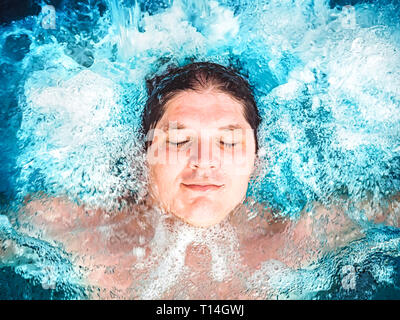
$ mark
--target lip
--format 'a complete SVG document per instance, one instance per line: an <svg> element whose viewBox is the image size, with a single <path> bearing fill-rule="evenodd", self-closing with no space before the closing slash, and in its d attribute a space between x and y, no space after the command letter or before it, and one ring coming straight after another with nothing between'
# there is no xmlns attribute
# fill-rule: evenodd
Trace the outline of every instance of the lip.
<svg viewBox="0 0 400 320"><path fill-rule="evenodd" d="M223 185L214 185L212 184L208 185L190 184L186 184L182 183L183 186L188 189L194 191L198 191L202 192L209 191L215 191L220 189Z"/></svg>

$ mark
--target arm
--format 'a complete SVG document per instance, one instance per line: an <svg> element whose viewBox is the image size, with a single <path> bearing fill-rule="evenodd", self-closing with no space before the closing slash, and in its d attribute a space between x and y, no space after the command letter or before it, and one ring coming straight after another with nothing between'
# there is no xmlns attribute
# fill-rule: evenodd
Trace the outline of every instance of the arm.
<svg viewBox="0 0 400 320"><path fill-rule="evenodd" d="M303 262L316 260L324 254L328 252L333 251L347 245L349 243L364 236L363 227L358 223L348 217L346 206L331 205L327 207L318 202L314 202L311 211L302 210L300 219L292 224L289 234L292 241L292 248L298 252L298 255L304 255L299 261ZM398 227L400 226L400 192L390 198L386 207L374 204L370 196L365 200L354 204L355 209L363 212L368 222L376 224L381 224ZM349 201L347 198L342 200Z"/></svg>
<svg viewBox="0 0 400 320"><path fill-rule="evenodd" d="M287 255L296 258L286 263L290 266L298 268L305 266L316 260L320 259L323 255L342 247L354 240L359 239L364 236L363 232L359 225L349 218L343 208L336 205L325 206L318 202L314 202L310 211L303 210L299 219L291 223L288 232L288 243L286 249L291 253Z"/></svg>
<svg viewBox="0 0 400 320"><path fill-rule="evenodd" d="M138 272L133 274L133 266L138 261L133 249L139 247L144 249L146 258L150 253L146 246L152 237L152 230L149 226L143 227L146 223L144 215L141 217L139 208L129 208L110 214L98 209L89 210L84 207L72 203L65 197L53 198L38 196L26 200L25 205L21 210L19 220L21 231L35 237L38 237L46 241L55 241L62 244L63 248L72 255L73 263L79 266L84 274L85 282L91 286L99 287L103 290L99 297L109 298L108 293L115 289L122 290L128 289L133 280L133 275L138 276ZM96 290L92 295L96 295Z"/></svg>
<svg viewBox="0 0 400 320"><path fill-rule="evenodd" d="M400 227L400 192L391 196L388 200L386 205L376 205L373 201L370 196L367 199L356 204L356 208L364 213L367 219L371 222L377 224L381 224L396 227Z"/></svg>
<svg viewBox="0 0 400 320"><path fill-rule="evenodd" d="M51 238L57 240L62 239L63 235L73 230L78 224L79 213L81 213L77 205L70 202L64 197L48 197L47 195L39 194L33 194L25 198L23 206L20 209L17 215L17 225L19 226L19 230L31 236L42 238Z"/></svg>
<svg viewBox="0 0 400 320"><path fill-rule="evenodd" d="M359 238L362 234L359 226L347 216L345 209L337 205L324 206L324 205L318 202L313 202L312 210L306 211L304 208L301 214L301 218L295 224L293 230L294 242L312 242L317 245L323 245L323 250L331 250L345 245L351 241Z"/></svg>
<svg viewBox="0 0 400 320"><path fill-rule="evenodd" d="M20 230L30 235L42 238L49 238L62 241L63 238L71 233L75 233L95 228L110 222L109 215L105 214L103 210L99 209L91 209L84 206L86 205L79 205L69 200L66 196L51 197L40 193L31 195L25 198L24 203L17 215L17 220Z"/></svg>
<svg viewBox="0 0 400 320"><path fill-rule="evenodd" d="M244 264L254 270L259 268L262 262L269 260L277 260L285 263L288 267L295 268L303 267L320 258L326 253L344 245L362 236L360 229L338 206L326 207L319 203L314 202L311 210L307 211L305 207L297 220L282 217L267 206L261 205L253 207L258 216L248 221L247 214L237 214L231 218L231 222L235 228L240 244L240 251Z"/></svg>

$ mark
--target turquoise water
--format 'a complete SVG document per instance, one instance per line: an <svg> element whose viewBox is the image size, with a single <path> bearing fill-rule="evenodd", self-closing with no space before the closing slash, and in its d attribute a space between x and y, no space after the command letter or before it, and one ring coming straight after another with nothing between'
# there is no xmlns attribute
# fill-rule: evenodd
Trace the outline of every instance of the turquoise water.
<svg viewBox="0 0 400 320"><path fill-rule="evenodd" d="M0 202L1 206L0 237L16 242L23 253L0 269L0 298L52 298L56 299L85 298L67 254L52 244L18 233L12 224L13 214L28 194L39 190L51 195L65 194L72 200L110 208L118 207L118 197L127 194L139 195L146 186L142 175L143 161L140 154L141 140L138 130L142 108L145 100L144 79L149 73L165 69L167 65L206 60L237 67L248 76L253 87L263 120L259 133L263 166L258 180L252 182L247 195L280 210L282 215L297 217L302 209L313 200L328 203L334 200L346 206L368 196L372 198L375 206L385 205L388 198L400 190L400 8L396 1L324 1L320 0L264 1L129 1L105 0L101 1L59 1L48 7L38 3L20 7L20 12L3 17L0 29L0 97L1 115ZM399 298L399 236L397 228L376 226L366 221L364 212L349 208L348 215L365 227L367 236L319 262L310 269L282 273L275 287L282 298L292 297L334 299ZM53 9L56 16L55 22L51 20ZM342 195L350 199L342 203ZM347 279L352 285L342 285Z"/></svg>

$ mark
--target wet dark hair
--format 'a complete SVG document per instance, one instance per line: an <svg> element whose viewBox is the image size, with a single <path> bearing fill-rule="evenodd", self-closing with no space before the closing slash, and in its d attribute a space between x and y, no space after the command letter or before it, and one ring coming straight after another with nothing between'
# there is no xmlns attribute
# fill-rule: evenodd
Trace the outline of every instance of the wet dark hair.
<svg viewBox="0 0 400 320"><path fill-rule="evenodd" d="M244 117L252 128L254 133L257 154L258 146L257 131L261 120L251 87L246 79L237 71L232 68L228 68L218 64L209 62L196 62L180 67L176 67L170 68L165 72L146 81L148 95L148 99L145 106L142 119L142 128L144 136L147 136L149 130L153 129L162 117L165 111L164 105L172 98L179 93L188 90L193 90L197 91L211 87L215 89L228 94L240 102L243 106ZM152 141L146 141L145 149L149 149L148 148Z"/></svg>

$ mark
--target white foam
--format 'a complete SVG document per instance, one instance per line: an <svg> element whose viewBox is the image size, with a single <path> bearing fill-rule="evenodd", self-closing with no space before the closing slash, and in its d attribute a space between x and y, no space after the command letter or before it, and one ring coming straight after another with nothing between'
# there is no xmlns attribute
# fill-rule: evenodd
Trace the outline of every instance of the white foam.
<svg viewBox="0 0 400 320"><path fill-rule="evenodd" d="M140 297L143 299L159 299L173 286L185 279L188 269L185 265L186 250L189 244L193 243L205 245L210 249L211 259L211 264L210 277L216 281L224 281L227 277L231 276L236 266L239 262L239 255L235 249L237 246L238 241L233 229L229 225L224 223L205 229L192 226L176 219L173 228L167 221L169 215L163 214L155 228L155 233L150 245L152 252L150 258L146 263L151 269L145 279L141 284L141 292Z"/></svg>

